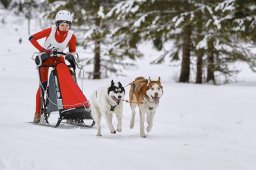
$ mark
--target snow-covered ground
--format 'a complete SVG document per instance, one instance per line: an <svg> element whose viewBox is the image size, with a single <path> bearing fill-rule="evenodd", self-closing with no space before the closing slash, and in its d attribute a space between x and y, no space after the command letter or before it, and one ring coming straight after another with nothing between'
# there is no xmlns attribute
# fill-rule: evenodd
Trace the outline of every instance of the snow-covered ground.
<svg viewBox="0 0 256 170"><path fill-rule="evenodd" d="M220 86L207 85L179 84L174 81L177 72L172 68L164 65L150 66L148 58L137 61L138 69L129 72L127 77L112 78L121 80L125 86L137 76L150 76L154 79L161 75L164 88L164 94L160 101L160 105L157 111L152 132L145 139L139 137L138 114L134 130L129 129L130 109L128 104L124 104L123 131L114 135L109 133L105 120L103 120L102 137L96 137L96 128L87 129L81 128L53 128L36 126L26 122L32 121L35 107L35 95L38 84L37 72L33 62L30 58L35 50L27 40L28 38L26 25L13 23L9 20L8 26L1 23L0 32L0 122L0 170L7 170L54 170L58 169L65 170L78 170L82 169L95 170L154 170L158 169L169 170L256 170L256 133L255 129L256 115L256 75L250 72L246 67L238 77L241 82L233 84ZM102 80L84 80L83 85L85 95L89 97L94 90L101 86L106 86L110 83L110 79ZM145 46L145 50L150 56L152 52ZM22 44L17 43L20 37L24 38Z"/></svg>

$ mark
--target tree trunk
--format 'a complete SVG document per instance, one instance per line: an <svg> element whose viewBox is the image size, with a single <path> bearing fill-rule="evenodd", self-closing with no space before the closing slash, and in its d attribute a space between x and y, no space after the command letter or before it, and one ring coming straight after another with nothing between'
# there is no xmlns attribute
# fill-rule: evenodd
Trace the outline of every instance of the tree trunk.
<svg viewBox="0 0 256 170"><path fill-rule="evenodd" d="M202 49L196 49L197 62L196 65L197 65L196 72L196 84L202 84L203 80L202 79L203 69L202 71L203 67L203 60L204 50ZM198 40L199 38L200 42L203 38L202 33L203 23L202 19L198 22L197 27ZM199 18L202 18L202 13L199 13Z"/></svg>
<svg viewBox="0 0 256 170"><path fill-rule="evenodd" d="M2 0L0 1L6 10L7 9L8 9L9 6L11 2L11 0Z"/></svg>
<svg viewBox="0 0 256 170"><path fill-rule="evenodd" d="M31 25L30 22L30 18L28 18L28 35L30 36L31 35L30 26Z"/></svg>
<svg viewBox="0 0 256 170"><path fill-rule="evenodd" d="M94 64L93 79L100 79L101 77L101 72L100 67L101 69L100 54L100 36L96 36L95 42L94 57ZM99 29L100 25L100 18L97 17L95 21L95 24ZM95 1L96 5L95 4L96 10L97 11L98 11L100 6L99 1L100 0Z"/></svg>
<svg viewBox="0 0 256 170"><path fill-rule="evenodd" d="M182 58L181 71L180 75L179 82L189 82L190 70L190 60L191 36L191 27L192 26L188 25L184 27L183 30L182 34L183 38L182 51L183 51Z"/></svg>
<svg viewBox="0 0 256 170"><path fill-rule="evenodd" d="M208 82L212 81L215 85L216 84L215 80L214 71L214 47L213 43L214 43L212 39L208 41L207 57L207 82Z"/></svg>
<svg viewBox="0 0 256 170"><path fill-rule="evenodd" d="M93 79L100 79L101 74L100 69L101 64L100 61L100 42L99 40L95 40L95 44L94 55L94 68L93 75Z"/></svg>
<svg viewBox="0 0 256 170"><path fill-rule="evenodd" d="M203 80L202 82L202 77L203 71L202 73L203 61L203 50L201 49L199 49L197 53L197 63L196 78L196 83L198 84L202 84Z"/></svg>

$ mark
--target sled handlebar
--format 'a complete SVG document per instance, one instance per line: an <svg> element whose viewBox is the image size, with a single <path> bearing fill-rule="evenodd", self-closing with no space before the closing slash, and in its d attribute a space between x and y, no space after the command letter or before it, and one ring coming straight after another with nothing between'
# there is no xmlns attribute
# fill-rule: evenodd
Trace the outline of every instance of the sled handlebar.
<svg viewBox="0 0 256 170"><path fill-rule="evenodd" d="M66 57L67 53L55 51L54 51L50 54L48 54L52 57L57 57L58 54L63 55L65 55Z"/></svg>
<svg viewBox="0 0 256 170"><path fill-rule="evenodd" d="M58 54L63 55L65 56L65 60L66 60L72 65L70 66L74 68L77 67L80 69L82 69L82 66L78 64L80 63L77 62L78 57L79 59L78 53L74 53L76 54L76 58L74 55L70 56L69 57L69 53L60 52L56 51L54 51L52 52L53 56L50 57L57 57Z"/></svg>
<svg viewBox="0 0 256 170"><path fill-rule="evenodd" d="M73 68L77 67L76 66L80 69L83 67L76 61L78 60L76 59L80 57L78 55L76 52L77 57L73 56L74 55L69 56L69 53L60 52L56 51L54 51L50 54L48 54L44 52L43 53L35 52L32 57L32 58L35 62L38 68L39 67L44 63L44 60L45 62L48 58L57 57L59 56L57 55L64 55L65 60L66 60L70 63Z"/></svg>

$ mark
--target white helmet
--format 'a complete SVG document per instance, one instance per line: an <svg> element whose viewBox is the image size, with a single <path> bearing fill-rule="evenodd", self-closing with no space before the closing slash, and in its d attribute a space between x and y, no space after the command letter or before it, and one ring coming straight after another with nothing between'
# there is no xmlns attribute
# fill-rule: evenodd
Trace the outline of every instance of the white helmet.
<svg viewBox="0 0 256 170"><path fill-rule="evenodd" d="M71 12L70 12L66 10L62 10L60 11L56 14L55 21L55 22L62 21L67 21L71 23L72 23L72 16Z"/></svg>

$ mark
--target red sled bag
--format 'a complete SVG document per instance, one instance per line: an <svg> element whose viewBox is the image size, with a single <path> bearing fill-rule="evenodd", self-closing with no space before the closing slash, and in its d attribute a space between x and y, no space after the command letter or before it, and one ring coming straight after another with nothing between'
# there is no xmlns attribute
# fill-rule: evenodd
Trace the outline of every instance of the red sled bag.
<svg viewBox="0 0 256 170"><path fill-rule="evenodd" d="M70 72L69 68L63 63L61 63L56 66L56 68L58 77L58 81L61 95L62 99L63 109L66 109L84 107L89 108L90 106L89 102L75 81L73 77Z"/></svg>
<svg viewBox="0 0 256 170"><path fill-rule="evenodd" d="M89 101L87 99L77 84L75 80L75 73L72 75L67 65L63 63L58 63L52 73L51 77L50 75L49 90L49 98L53 100L58 105L51 104L51 102L49 102L48 108L47 110L48 114L49 112L58 110L59 112L59 118L57 123L54 127L58 127L63 119L70 120L74 120L78 125L82 125L86 127L91 127L95 124L94 120L91 125L85 125L83 119L92 119Z"/></svg>

